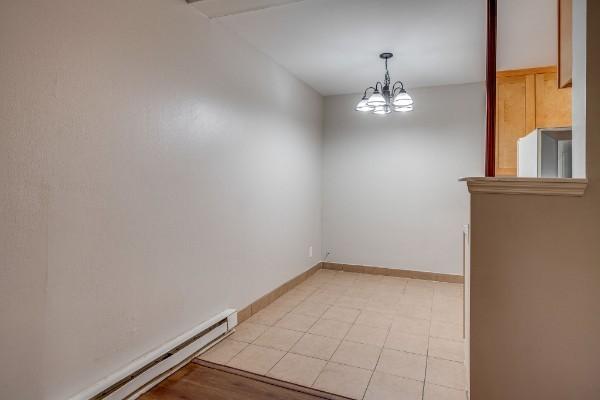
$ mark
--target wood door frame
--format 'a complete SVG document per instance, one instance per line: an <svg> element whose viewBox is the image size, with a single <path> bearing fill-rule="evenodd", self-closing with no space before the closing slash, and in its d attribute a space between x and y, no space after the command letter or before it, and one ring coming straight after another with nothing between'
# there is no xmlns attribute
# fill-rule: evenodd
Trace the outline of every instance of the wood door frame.
<svg viewBox="0 0 600 400"><path fill-rule="evenodd" d="M487 0L487 49L486 53L487 57L486 74L486 143L485 166L485 177L494 177L496 164L496 102L496 63L497 51L496 47L497 41L497 0Z"/></svg>

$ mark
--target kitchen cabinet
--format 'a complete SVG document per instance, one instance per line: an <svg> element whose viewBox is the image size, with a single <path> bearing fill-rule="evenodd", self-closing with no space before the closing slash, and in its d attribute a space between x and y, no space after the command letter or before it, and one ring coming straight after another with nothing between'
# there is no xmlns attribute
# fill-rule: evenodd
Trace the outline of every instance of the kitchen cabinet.
<svg viewBox="0 0 600 400"><path fill-rule="evenodd" d="M497 176L517 176L517 140L537 128L571 127L571 88L559 89L557 81L558 77L556 67L545 67L497 72L496 108L496 150L495 159Z"/></svg>

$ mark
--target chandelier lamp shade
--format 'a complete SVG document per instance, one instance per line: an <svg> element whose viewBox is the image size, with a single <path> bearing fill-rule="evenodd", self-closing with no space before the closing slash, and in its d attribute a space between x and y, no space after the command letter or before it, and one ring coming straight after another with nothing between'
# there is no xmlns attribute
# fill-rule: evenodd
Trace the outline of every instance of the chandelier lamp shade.
<svg viewBox="0 0 600 400"><path fill-rule="evenodd" d="M384 82L378 82L373 86L369 87L365 90L362 98L356 106L355 110L361 112L368 112L378 115L385 115L389 114L393 111L398 112L408 112L413 110L413 100L410 95L406 91L402 82L398 81L391 85L390 75L388 69L388 60L393 57L393 53L382 53L379 57L385 61L385 73Z"/></svg>

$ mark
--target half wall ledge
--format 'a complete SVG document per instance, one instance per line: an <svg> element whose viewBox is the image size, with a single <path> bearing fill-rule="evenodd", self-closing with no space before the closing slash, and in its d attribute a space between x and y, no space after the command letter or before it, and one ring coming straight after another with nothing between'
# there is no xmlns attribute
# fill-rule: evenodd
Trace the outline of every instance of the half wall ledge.
<svg viewBox="0 0 600 400"><path fill-rule="evenodd" d="M465 177L458 179L467 183L468 189L471 194L479 193L492 194L534 195L553 196L571 196L580 197L584 195L588 183L587 179L544 178L495 177Z"/></svg>

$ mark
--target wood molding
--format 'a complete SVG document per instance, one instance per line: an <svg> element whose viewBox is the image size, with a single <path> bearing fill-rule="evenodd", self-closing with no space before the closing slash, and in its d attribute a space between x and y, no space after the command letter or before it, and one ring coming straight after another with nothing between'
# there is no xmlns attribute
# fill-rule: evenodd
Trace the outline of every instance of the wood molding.
<svg viewBox="0 0 600 400"><path fill-rule="evenodd" d="M380 275L405 278L427 280L454 283L464 283L464 277L460 275L445 274L439 273L408 270L371 266L348 264L328 262L323 262L323 269L328 269L349 272L362 273L374 275Z"/></svg>
<svg viewBox="0 0 600 400"><path fill-rule="evenodd" d="M538 178L497 177L496 178L482 177L461 178L460 181L465 181L471 194L477 193L494 194L508 194L517 195L521 194L534 195L557 196L583 196L587 185L587 179Z"/></svg>
<svg viewBox="0 0 600 400"><path fill-rule="evenodd" d="M319 262L308 270L286 282L247 306L238 311L238 324L246 320L259 311L269 305L274 301L304 281L309 277L322 268L322 263Z"/></svg>
<svg viewBox="0 0 600 400"><path fill-rule="evenodd" d="M573 53L572 32L573 28L572 5L572 0L558 0L558 73L557 80L559 88L563 88L572 87L573 65Z"/></svg>
<svg viewBox="0 0 600 400"><path fill-rule="evenodd" d="M534 74L557 73L557 66L546 66L544 67L540 67L519 69L498 71L496 73L496 77L500 78L501 77L507 77L520 76Z"/></svg>
<svg viewBox="0 0 600 400"><path fill-rule="evenodd" d="M487 0L487 34L486 57L486 123L485 176L495 176L497 160L496 140L497 132L497 78L496 74L497 66L497 0Z"/></svg>

